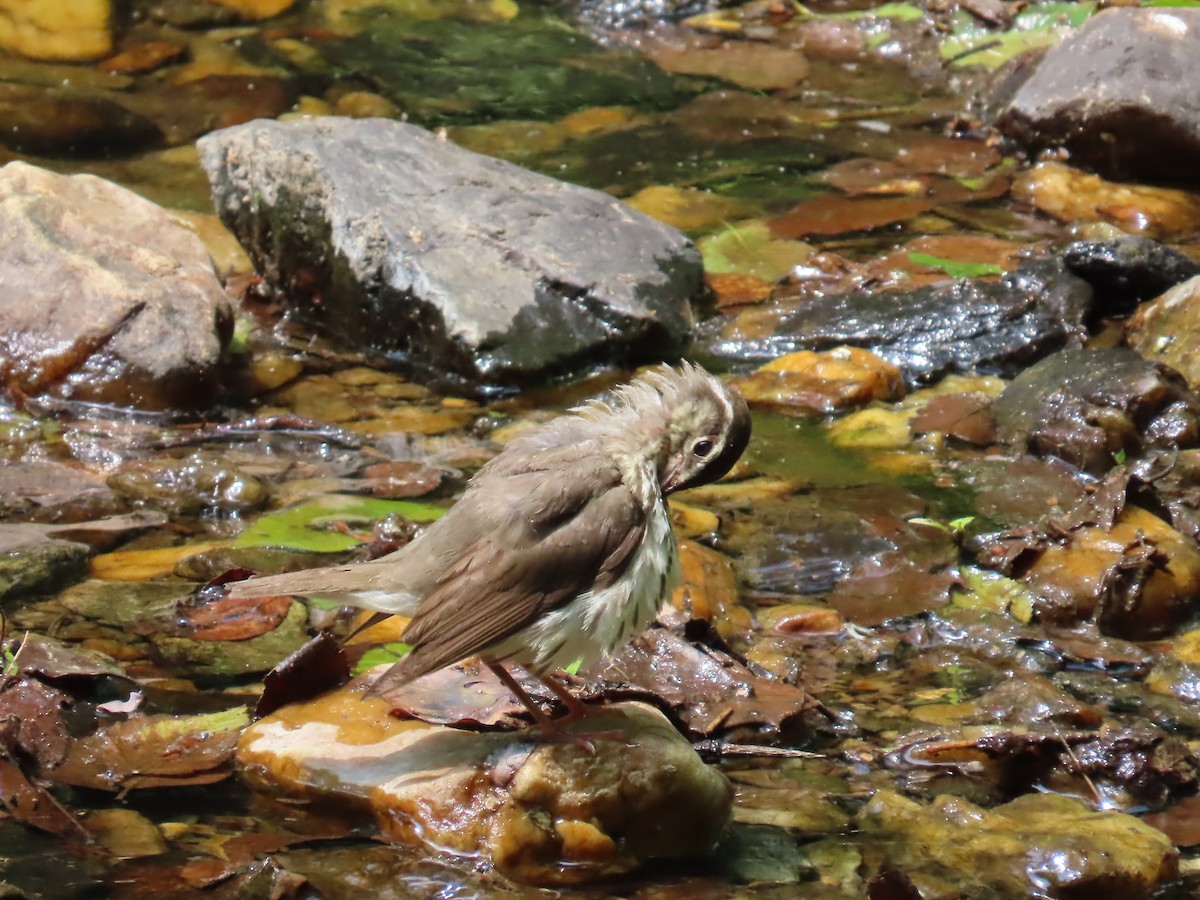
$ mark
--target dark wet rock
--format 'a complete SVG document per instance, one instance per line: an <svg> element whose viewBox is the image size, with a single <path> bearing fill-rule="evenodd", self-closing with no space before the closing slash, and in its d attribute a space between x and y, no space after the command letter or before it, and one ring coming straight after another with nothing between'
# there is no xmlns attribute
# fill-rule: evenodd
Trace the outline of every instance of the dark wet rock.
<svg viewBox="0 0 1200 900"><path fill-rule="evenodd" d="M139 113L154 122L162 131L166 143L175 146L186 144L211 131L244 123L258 118L274 118L289 109L295 101L298 93L294 82L264 74L216 74L175 85L164 85L152 91L134 95L126 102Z"/></svg>
<svg viewBox="0 0 1200 900"><path fill-rule="evenodd" d="M784 298L769 307L754 307L730 320L715 320L705 326L695 348L699 359L726 365L763 362L797 350L824 350L843 345L864 347L901 369L910 384L930 381L948 373L977 371L1013 375L1038 358L1065 346L1079 346L1084 336L1084 322L1091 308L1092 291L1085 282L1066 271L1059 260L1047 260L1027 264L996 282L959 280L892 294L864 291L808 299L793 305Z"/></svg>
<svg viewBox="0 0 1200 900"><path fill-rule="evenodd" d="M1193 88L1200 72L1200 10L1116 8L1100 12L1047 54L1000 115L999 127L1033 150L1062 145L1070 151L1072 160L1118 178L1175 179L1195 183L1198 174L1192 161L1200 151L1200 97Z"/></svg>
<svg viewBox="0 0 1200 900"><path fill-rule="evenodd" d="M1096 475L1107 471L1122 454L1134 457L1154 448L1186 448L1200 444L1200 397L1190 390L1180 375L1166 366L1151 362L1125 347L1105 350L1065 350L1043 360L1014 379L992 406L1001 440L1038 454L1056 456Z"/></svg>
<svg viewBox="0 0 1200 900"><path fill-rule="evenodd" d="M1200 263L1176 249L1145 237L1128 236L1109 241L1083 241L1072 244L1063 253L1062 258L1068 269L1091 284L1095 293L1095 309L1098 314L1111 315L1127 313L1139 303L1157 297L1169 289L1200 274Z"/></svg>
<svg viewBox="0 0 1200 900"><path fill-rule="evenodd" d="M0 143L12 150L52 157L83 157L128 154L151 147L162 141L163 133L154 122L107 96L86 95L17 84L0 84Z"/></svg>
<svg viewBox="0 0 1200 900"><path fill-rule="evenodd" d="M87 572L87 561L91 551L88 545L65 540L43 539L13 547L0 549L0 601L35 593L51 591L80 578Z"/></svg>
<svg viewBox="0 0 1200 900"><path fill-rule="evenodd" d="M1189 449L1181 451L1169 450L1147 454L1129 468L1134 478L1134 487L1139 488L1145 502L1167 518L1173 528L1200 542L1200 449Z"/></svg>
<svg viewBox="0 0 1200 900"><path fill-rule="evenodd" d="M1182 282L1138 309L1127 325L1127 339L1130 345L1145 358L1174 368L1193 386L1200 386L1200 355L1195 352L1200 336L1200 275Z"/></svg>
<svg viewBox="0 0 1200 900"><path fill-rule="evenodd" d="M232 311L202 241L163 210L127 190L89 175L61 176L16 161L0 170L0 283L6 287L0 298L0 378L9 392L153 408L194 408L209 404L215 396L221 352L232 330Z"/></svg>
<svg viewBox="0 0 1200 900"><path fill-rule="evenodd" d="M448 370L471 381L493 384L526 382L602 360L662 358L678 351L692 330L690 300L702 291L700 255L683 235L598 192L572 186L456 147L419 128L389 120L322 120L285 123L258 122L206 136L199 145L220 215L247 248L258 266L303 319L351 346L390 353L424 370Z"/></svg>
<svg viewBox="0 0 1200 900"><path fill-rule="evenodd" d="M666 21L676 21L718 8L737 5L735 0L556 0L553 5L565 16L590 26L605 29L611 29L641 26Z"/></svg>

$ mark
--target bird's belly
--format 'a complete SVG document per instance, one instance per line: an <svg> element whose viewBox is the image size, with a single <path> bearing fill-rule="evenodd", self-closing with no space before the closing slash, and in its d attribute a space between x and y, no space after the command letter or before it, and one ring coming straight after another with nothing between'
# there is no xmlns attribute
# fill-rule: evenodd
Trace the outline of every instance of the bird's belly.
<svg viewBox="0 0 1200 900"><path fill-rule="evenodd" d="M679 576L678 552L665 504L655 502L642 542L623 574L611 585L601 590L583 594L519 632L495 650L493 657L519 663L540 671L568 666L580 659L585 667L613 652L649 626L674 588Z"/></svg>

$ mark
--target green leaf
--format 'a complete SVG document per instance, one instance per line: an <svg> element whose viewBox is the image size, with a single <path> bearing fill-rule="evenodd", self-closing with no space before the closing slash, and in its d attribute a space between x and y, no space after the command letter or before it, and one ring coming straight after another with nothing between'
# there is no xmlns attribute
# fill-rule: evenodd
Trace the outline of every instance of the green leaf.
<svg viewBox="0 0 1200 900"><path fill-rule="evenodd" d="M953 260L917 252L911 252L906 255L913 263L942 271L953 278L967 278L987 275L1002 274L1004 270L1001 266L990 263L975 263Z"/></svg>
<svg viewBox="0 0 1200 900"><path fill-rule="evenodd" d="M368 650L359 660L353 669L353 675L357 676L379 665L386 664L393 664L406 655L411 651L411 647L403 642L391 642Z"/></svg>
<svg viewBox="0 0 1200 900"><path fill-rule="evenodd" d="M578 658L569 665L563 668L563 671L569 675L576 675L583 661L582 658Z"/></svg>
<svg viewBox="0 0 1200 900"><path fill-rule="evenodd" d="M331 528L336 523L343 523L368 530L374 523L391 515L398 515L417 522L433 521L445 512L443 508L427 504L347 495L329 495L263 515L245 530L234 543L234 547L280 547L315 552L337 552L353 548L362 542L357 537Z"/></svg>
<svg viewBox="0 0 1200 900"><path fill-rule="evenodd" d="M890 2L873 8L828 14L823 17L831 19L890 19L901 22L922 20L926 15L925 11L913 4L900 2Z"/></svg>
<svg viewBox="0 0 1200 900"><path fill-rule="evenodd" d="M805 264L813 253L812 247L800 242L776 238L764 221L751 220L727 226L720 231L702 238L698 243L706 272L711 274L734 273L753 275L773 282L788 274L794 266Z"/></svg>

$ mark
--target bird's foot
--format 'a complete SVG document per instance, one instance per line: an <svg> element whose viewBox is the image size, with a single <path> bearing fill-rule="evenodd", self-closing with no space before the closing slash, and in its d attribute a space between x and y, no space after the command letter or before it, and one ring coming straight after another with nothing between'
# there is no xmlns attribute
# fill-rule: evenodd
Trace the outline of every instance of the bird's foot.
<svg viewBox="0 0 1200 900"><path fill-rule="evenodd" d="M541 732L541 739L546 742L571 744L591 755L596 755L596 743L600 741L614 741L630 746L630 737L628 733L620 730L587 731L571 732L564 730L561 726L563 719L549 720L547 724L538 723L538 727Z"/></svg>
<svg viewBox="0 0 1200 900"><path fill-rule="evenodd" d="M543 738L547 742L570 743L591 754L595 754L595 742L601 740L628 741L628 734L616 730L571 732L564 730L563 726L580 720L595 712L575 697L566 687L544 675L538 677L560 700L567 708L567 714L556 719L549 717L502 665L484 659L485 663L523 705L533 719Z"/></svg>

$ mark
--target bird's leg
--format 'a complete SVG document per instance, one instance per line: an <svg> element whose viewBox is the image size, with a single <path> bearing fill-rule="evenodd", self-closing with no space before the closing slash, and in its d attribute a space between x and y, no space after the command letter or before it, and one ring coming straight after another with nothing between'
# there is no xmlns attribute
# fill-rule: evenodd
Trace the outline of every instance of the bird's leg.
<svg viewBox="0 0 1200 900"><path fill-rule="evenodd" d="M522 704L530 714L546 738L554 740L561 740L565 736L554 720L549 717L501 664L484 659L485 664L515 696Z"/></svg>
<svg viewBox="0 0 1200 900"><path fill-rule="evenodd" d="M575 721L587 715L589 711L588 707L583 703L563 684L553 675L547 673L532 673L564 704L568 713L554 721L560 725Z"/></svg>

